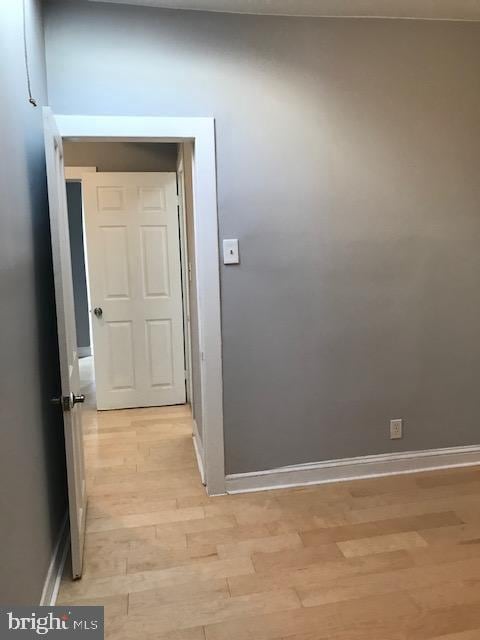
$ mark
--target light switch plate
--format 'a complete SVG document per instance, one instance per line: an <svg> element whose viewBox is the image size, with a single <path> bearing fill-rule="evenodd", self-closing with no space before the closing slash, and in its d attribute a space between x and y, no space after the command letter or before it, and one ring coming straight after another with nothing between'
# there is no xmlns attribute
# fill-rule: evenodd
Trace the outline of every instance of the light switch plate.
<svg viewBox="0 0 480 640"><path fill-rule="evenodd" d="M224 264L239 264L239 256L238 239L223 239L223 258Z"/></svg>

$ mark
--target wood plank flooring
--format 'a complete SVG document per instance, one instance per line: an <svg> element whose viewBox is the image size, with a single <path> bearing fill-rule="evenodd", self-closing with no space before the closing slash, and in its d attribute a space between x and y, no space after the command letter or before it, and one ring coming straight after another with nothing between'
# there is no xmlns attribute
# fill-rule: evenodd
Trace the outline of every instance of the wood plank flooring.
<svg viewBox="0 0 480 640"><path fill-rule="evenodd" d="M107 639L179 640L480 640L480 469L471 468L284 490L208 498L201 484L192 447L190 414L187 407L105 412L87 411L85 441L89 487L89 505L85 554L85 576L75 583L64 575L57 603L105 605Z"/></svg>

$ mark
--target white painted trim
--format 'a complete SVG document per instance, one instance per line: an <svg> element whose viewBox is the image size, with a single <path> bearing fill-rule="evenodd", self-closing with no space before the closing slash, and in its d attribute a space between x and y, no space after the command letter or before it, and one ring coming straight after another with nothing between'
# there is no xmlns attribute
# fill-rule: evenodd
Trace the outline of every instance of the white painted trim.
<svg viewBox="0 0 480 640"><path fill-rule="evenodd" d="M50 606L55 606L57 599L64 570L70 546L70 537L68 534L65 539L65 543L63 549L54 586L50 602Z"/></svg>
<svg viewBox="0 0 480 640"><path fill-rule="evenodd" d="M85 174L97 172L97 167L89 166L79 167L65 166L64 169L65 181L79 181L81 182Z"/></svg>
<svg viewBox="0 0 480 640"><path fill-rule="evenodd" d="M187 401L192 408L192 415L194 406L193 399L192 345L191 336L190 303L190 286L189 253L187 227L187 203L184 149L186 143L178 145L177 172L177 190L179 219L180 241L182 280L183 316L186 383ZM188 158L191 164L191 154Z"/></svg>
<svg viewBox="0 0 480 640"><path fill-rule="evenodd" d="M68 513L65 513L59 532L55 546L52 555L44 584L40 601L40 606L54 606L57 598L60 583L69 546Z"/></svg>
<svg viewBox="0 0 480 640"><path fill-rule="evenodd" d="M226 493L239 493L317 484L355 480L364 478L413 473L430 470L480 465L480 445L384 454L334 460L289 466L263 471L226 475Z"/></svg>
<svg viewBox="0 0 480 640"><path fill-rule="evenodd" d="M119 140L161 142L181 142L190 141L194 143L194 233L195 237L200 349L202 353L201 375L204 461L208 495L225 494L222 363L219 260L216 175L215 134L214 118L204 117L151 117L54 115L61 137L95 141L106 140Z"/></svg>
<svg viewBox="0 0 480 640"><path fill-rule="evenodd" d="M194 418L193 421L193 434L192 434L195 453L198 467L201 478L202 484L206 484L205 480L204 457L204 452L202 442L198 431L198 427Z"/></svg>

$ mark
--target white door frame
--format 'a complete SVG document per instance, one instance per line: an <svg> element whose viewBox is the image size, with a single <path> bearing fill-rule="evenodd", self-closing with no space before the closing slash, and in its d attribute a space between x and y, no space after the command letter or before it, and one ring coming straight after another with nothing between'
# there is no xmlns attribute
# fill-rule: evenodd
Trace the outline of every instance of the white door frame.
<svg viewBox="0 0 480 640"><path fill-rule="evenodd" d="M196 252L198 328L201 356L201 372L204 466L208 495L225 494L225 484L221 326L216 170L214 119L205 117L180 117L83 116L54 114L57 126L63 139L99 141L104 140L156 142L194 142L194 232Z"/></svg>
<svg viewBox="0 0 480 640"><path fill-rule="evenodd" d="M191 270L189 264L189 257L187 231L187 213L185 187L185 164L184 160L186 143L178 145L177 169L177 193L179 213L180 244L181 258L182 282L183 311L184 331L185 359L187 400L191 406L193 415L193 385L192 362L191 326L190 313L190 278ZM189 212L193 217L193 212Z"/></svg>

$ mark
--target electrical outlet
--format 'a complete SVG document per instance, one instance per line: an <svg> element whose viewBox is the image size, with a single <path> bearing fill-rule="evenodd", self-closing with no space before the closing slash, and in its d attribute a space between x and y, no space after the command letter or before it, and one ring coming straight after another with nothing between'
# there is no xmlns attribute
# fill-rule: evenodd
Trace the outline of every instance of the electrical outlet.
<svg viewBox="0 0 480 640"><path fill-rule="evenodd" d="M403 420L401 419L394 419L390 421L390 439L401 439L403 436Z"/></svg>

